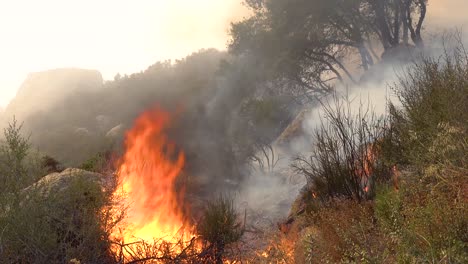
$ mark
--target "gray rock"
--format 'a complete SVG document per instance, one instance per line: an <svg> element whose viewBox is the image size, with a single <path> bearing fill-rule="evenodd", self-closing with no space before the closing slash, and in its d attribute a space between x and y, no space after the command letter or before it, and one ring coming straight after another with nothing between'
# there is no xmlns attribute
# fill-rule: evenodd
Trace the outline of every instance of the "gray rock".
<svg viewBox="0 0 468 264"><path fill-rule="evenodd" d="M122 124L120 124L112 128L106 133L106 137L109 138L114 138L118 137L122 135L124 131L124 125Z"/></svg>
<svg viewBox="0 0 468 264"><path fill-rule="evenodd" d="M42 188L45 193L54 192L61 192L65 191L70 184L75 180L79 178L88 181L92 181L104 186L106 180L104 175L75 168L69 168L59 173L52 173L42 178L37 182L31 186L26 189L27 190L33 188Z"/></svg>
<svg viewBox="0 0 468 264"><path fill-rule="evenodd" d="M76 128L74 131L75 134L83 136L87 136L91 135L90 131L86 128Z"/></svg>

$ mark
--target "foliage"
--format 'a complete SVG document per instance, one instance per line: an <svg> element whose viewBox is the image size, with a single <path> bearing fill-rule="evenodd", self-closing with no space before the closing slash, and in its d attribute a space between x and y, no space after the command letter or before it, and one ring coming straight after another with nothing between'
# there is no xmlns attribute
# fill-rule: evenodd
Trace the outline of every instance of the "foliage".
<svg viewBox="0 0 468 264"><path fill-rule="evenodd" d="M383 152L386 157L406 166L408 171L403 177L400 192L385 191L377 197L376 212L380 224L396 247L396 254L399 262L410 263L424 262L463 263L468 260L467 247L468 240L467 236L468 216L466 189L467 184L468 144L466 136L468 129L467 103L468 99L468 56L459 41L458 46L450 51L446 50L443 56L437 59L426 57L412 66L405 76L401 76L394 89L401 103L400 107L391 104L391 130L389 144L383 147Z"/></svg>
<svg viewBox="0 0 468 264"><path fill-rule="evenodd" d="M232 24L230 50L235 54L248 54L256 57L259 61L259 69L265 69L272 77L281 79L285 78L290 80L292 84L304 86L314 93L326 93L333 89L332 80L344 81L349 80L354 82L354 77L349 70L346 61L350 53L356 53L361 58L359 64L365 70L369 69L379 57L371 43L379 42L384 50L394 49L401 45L408 49L410 36L415 45L422 46L421 32L426 13L427 0L270 0L246 0L246 4L251 10L253 15L237 23Z"/></svg>
<svg viewBox="0 0 468 264"><path fill-rule="evenodd" d="M88 263L111 263L112 257L110 250L109 232L110 222L106 215L107 211L103 209L108 202L107 194L102 191L100 184L91 179L75 175L73 180L63 189L57 189L59 186L48 186L53 183L43 183L29 188L22 192L20 206L3 212L0 222L3 231L1 236L2 246L1 257L11 263L65 263L72 259L76 259Z"/></svg>
<svg viewBox="0 0 468 264"><path fill-rule="evenodd" d="M405 187L399 195L402 202L399 214L403 220L400 228L401 235L397 237L399 245L397 255L400 261L419 262L426 260L433 262L456 263L463 263L468 261L468 236L468 216L467 197L463 190L466 186L468 173L467 169L453 168L447 167L439 171L428 171L422 175L422 181L417 179L416 175L408 179Z"/></svg>
<svg viewBox="0 0 468 264"><path fill-rule="evenodd" d="M14 117L13 120L4 131L4 135L6 140L5 144L0 145L0 175L1 179L0 186L0 192L15 191L26 186L31 183L31 179L27 179L27 169L24 163L29 153L30 147L28 140L21 135L22 124L18 124L17 120Z"/></svg>
<svg viewBox="0 0 468 264"><path fill-rule="evenodd" d="M56 161L47 156L41 159L36 157L37 153L31 150L28 140L21 135L21 126L14 120L5 131L6 143L1 147L0 158L0 177L2 181L0 197L0 258L4 261L10 263L66 263L73 259L89 263L112 263L112 257L110 250L109 234L114 222L121 219L121 210L111 211L110 191L103 191L101 183L97 181L80 175L72 175L71 180L64 182L60 179L54 182L53 177L34 183L48 172L43 169L46 161L48 165L59 165Z"/></svg>
<svg viewBox="0 0 468 264"><path fill-rule="evenodd" d="M412 66L406 75L401 77L394 89L402 105L400 109L394 105L390 105L393 149L387 149L388 154L401 164L409 164L423 167L427 164L442 163L450 163L461 165L467 161L467 151L468 144L466 136L468 132L468 103L468 57L463 48L458 47L451 55L448 51L440 59L426 58Z"/></svg>
<svg viewBox="0 0 468 264"><path fill-rule="evenodd" d="M211 256L215 259L217 263L222 263L223 254L226 246L239 240L243 233L243 227L239 221L237 213L234 207L233 199L224 196L220 196L213 201L208 203L202 219L198 225L198 231L203 240L209 243L208 251L212 251Z"/></svg>
<svg viewBox="0 0 468 264"><path fill-rule="evenodd" d="M44 169L46 169L47 173L61 172L63 169L59 161L47 155L43 157L42 158L41 164Z"/></svg>
<svg viewBox="0 0 468 264"><path fill-rule="evenodd" d="M170 242L156 239L153 241L146 241L142 240L127 244L116 243L117 250L114 250L116 257L115 262L118 263L190 263L212 263L205 260L200 254L197 245L197 240L194 238L189 241L184 241L182 238L175 242Z"/></svg>
<svg viewBox="0 0 468 264"><path fill-rule="evenodd" d="M330 200L322 201L311 196L307 212L309 223L302 236L306 257L308 262L357 263L462 263L468 262L468 197L466 192L468 175L467 143L466 139L467 125L466 106L467 98L467 57L462 46L452 53L446 52L442 59L424 58L413 65L405 76L401 77L394 89L400 100L401 106L390 104L390 118L382 138L376 142L378 162L389 165L397 163L397 188L393 188L385 181L375 184L376 195L374 200L363 203L357 203L351 200ZM333 148L329 147L324 150L333 152ZM330 175L336 171L329 170Z"/></svg>
<svg viewBox="0 0 468 264"><path fill-rule="evenodd" d="M110 161L110 156L111 156L109 152L105 152L107 153L99 153L85 161L80 167L82 169L87 171L98 172L104 172Z"/></svg>
<svg viewBox="0 0 468 264"><path fill-rule="evenodd" d="M355 201L349 200L333 200L324 205L317 211L311 214L309 223L312 227L304 232L302 244L304 244L307 263L392 263L391 254L386 247L385 241L382 234L374 223L373 210L372 204L368 202L360 204Z"/></svg>

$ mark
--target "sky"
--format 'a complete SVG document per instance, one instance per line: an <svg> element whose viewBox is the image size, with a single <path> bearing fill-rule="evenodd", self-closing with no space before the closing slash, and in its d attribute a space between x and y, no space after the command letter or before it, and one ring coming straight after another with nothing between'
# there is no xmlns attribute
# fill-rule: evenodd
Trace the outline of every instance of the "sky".
<svg viewBox="0 0 468 264"><path fill-rule="evenodd" d="M229 23L234 20L238 20L247 14L246 8L237 0L67 0L0 0L0 108L4 108L15 95L17 90L26 77L28 73L64 67L73 67L99 70L105 79L112 79L117 73L128 74L141 71L157 61L161 60L181 58L202 48L212 48L225 49L227 44Z"/></svg>
<svg viewBox="0 0 468 264"><path fill-rule="evenodd" d="M225 49L229 38L228 33L229 23L248 15L246 8L241 4L242 0L80 0L0 0L0 108L4 108L13 97L28 73L64 67L73 67L99 70L105 79L112 79L117 73L128 74L141 71L159 60L182 58L189 54L202 48L212 48ZM459 25L466 24L467 19L465 14L468 9L468 0L429 0L429 15L428 22L437 23L444 22Z"/></svg>

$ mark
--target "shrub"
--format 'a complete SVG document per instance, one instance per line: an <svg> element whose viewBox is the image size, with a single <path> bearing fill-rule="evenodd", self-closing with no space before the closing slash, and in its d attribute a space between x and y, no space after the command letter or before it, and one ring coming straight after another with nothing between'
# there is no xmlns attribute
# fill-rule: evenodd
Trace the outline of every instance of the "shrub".
<svg viewBox="0 0 468 264"><path fill-rule="evenodd" d="M243 227L239 221L238 216L233 203L233 199L224 196L220 196L212 202L209 202L207 206L202 219L198 225L198 231L202 239L209 243L206 251L210 251L210 256L218 263L222 263L223 254L226 246L239 240L243 233Z"/></svg>
<svg viewBox="0 0 468 264"><path fill-rule="evenodd" d="M384 135L385 120L377 118L369 106L365 107L361 104L357 112L353 112L349 98L342 100L335 95L331 103L322 103L325 120L321 120L321 124L315 132L315 147L310 157L298 157L293 166L297 172L306 176L316 195L323 199L345 197L362 201L373 197L375 182L386 182L389 178L389 169L378 162L379 147L377 143Z"/></svg>
<svg viewBox="0 0 468 264"><path fill-rule="evenodd" d="M403 221L403 217L401 213L402 207L402 202L400 196L400 194L393 189L386 186L381 186L377 192L375 202L375 213L379 226L382 230L388 237L391 244L396 244L401 234L402 227L404 223Z"/></svg>
<svg viewBox="0 0 468 264"><path fill-rule="evenodd" d="M4 130L6 141L0 148L0 260L7 263L67 263L72 259L86 263L109 263L113 262L110 246L109 234L115 223L121 219L121 210L112 211L112 205L111 190L104 190L97 178L91 179L79 174L70 176L70 180L59 178L56 183L50 178L34 183L48 172L43 169L44 161L49 165L59 165L53 160L48 158L40 159L38 153L31 151L28 139L21 135L22 125L18 125L17 121L13 119L8 128Z"/></svg>
<svg viewBox="0 0 468 264"><path fill-rule="evenodd" d="M374 223L373 210L372 204L368 202L364 203L360 203L350 200L333 200L311 215L311 224L312 228L305 232L303 240L307 263L392 263L391 253L387 247L386 242L380 231Z"/></svg>
<svg viewBox="0 0 468 264"><path fill-rule="evenodd" d="M65 186L50 186L50 182L40 184L22 191L20 205L3 212L0 219L2 249L0 253L1 258L10 263L66 263L72 259L76 259L85 263L112 263L112 256L110 251L109 228L113 226L105 208L109 201L108 196L102 189L101 185L93 179L89 179L75 174L72 180Z"/></svg>
<svg viewBox="0 0 468 264"><path fill-rule="evenodd" d="M21 134L22 124L18 124L17 120L14 117L13 120L4 131L5 143L0 146L0 193L16 191L27 186L32 183L35 179L28 179L27 171L25 162L30 150L30 145L27 138L24 138Z"/></svg>
<svg viewBox="0 0 468 264"><path fill-rule="evenodd" d="M47 155L43 157L42 158L41 165L47 172L48 173L60 172L63 171L62 165L55 159Z"/></svg>
<svg viewBox="0 0 468 264"><path fill-rule="evenodd" d="M81 169L94 172L102 172L106 170L111 158L111 153L109 152L100 152L95 155L84 162L83 163L80 167Z"/></svg>
<svg viewBox="0 0 468 264"><path fill-rule="evenodd" d="M375 214L380 227L395 248L396 259L402 263L466 263L468 259L468 214L466 190L468 175L468 140L466 136L468 131L468 56L462 46L451 52L446 51L444 55L438 59L425 57L410 68L406 75L402 76L394 89L401 103L401 107L390 104L390 129L386 139L386 144L382 146L383 157L389 160L397 161L405 171L399 192L383 189L377 194Z"/></svg>
<svg viewBox="0 0 468 264"><path fill-rule="evenodd" d="M409 68L406 75L402 76L393 88L401 103L401 108L390 103L390 109L392 132L395 139L393 147L395 159L401 164L409 164L419 166L427 164L443 162L451 162L460 165L466 162L467 144L466 134L468 133L468 56L462 46L451 53L447 51L444 56L438 59L426 57ZM458 138L461 142L457 140L438 144L448 137ZM438 151L438 147L446 145L443 149L451 148L450 152Z"/></svg>

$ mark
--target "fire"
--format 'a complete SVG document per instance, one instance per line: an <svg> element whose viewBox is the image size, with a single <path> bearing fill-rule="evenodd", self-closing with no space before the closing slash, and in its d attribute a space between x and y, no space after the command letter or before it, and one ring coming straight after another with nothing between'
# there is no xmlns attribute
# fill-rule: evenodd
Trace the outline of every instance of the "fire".
<svg viewBox="0 0 468 264"><path fill-rule="evenodd" d="M125 199L129 206L127 217L128 226L120 233L115 235L127 243L138 240L151 241L156 238L169 242L177 242L183 232L187 237L187 232L190 233L189 223L186 217L184 203L184 190L176 191L176 182L183 169L185 160L184 153L176 150L174 143L170 141L165 133L171 121L171 117L169 113L159 110L152 110L144 113L136 120L133 128L127 132L125 140L125 153L120 161L118 170L119 184L116 192L124 194Z"/></svg>
<svg viewBox="0 0 468 264"><path fill-rule="evenodd" d="M365 193L368 193L370 189L369 185L369 180L371 177L373 173L373 167L377 159L377 151L375 145L376 144L371 144L365 147L362 160L356 163L357 168L356 173L361 180L361 184L363 184L362 189Z"/></svg>

